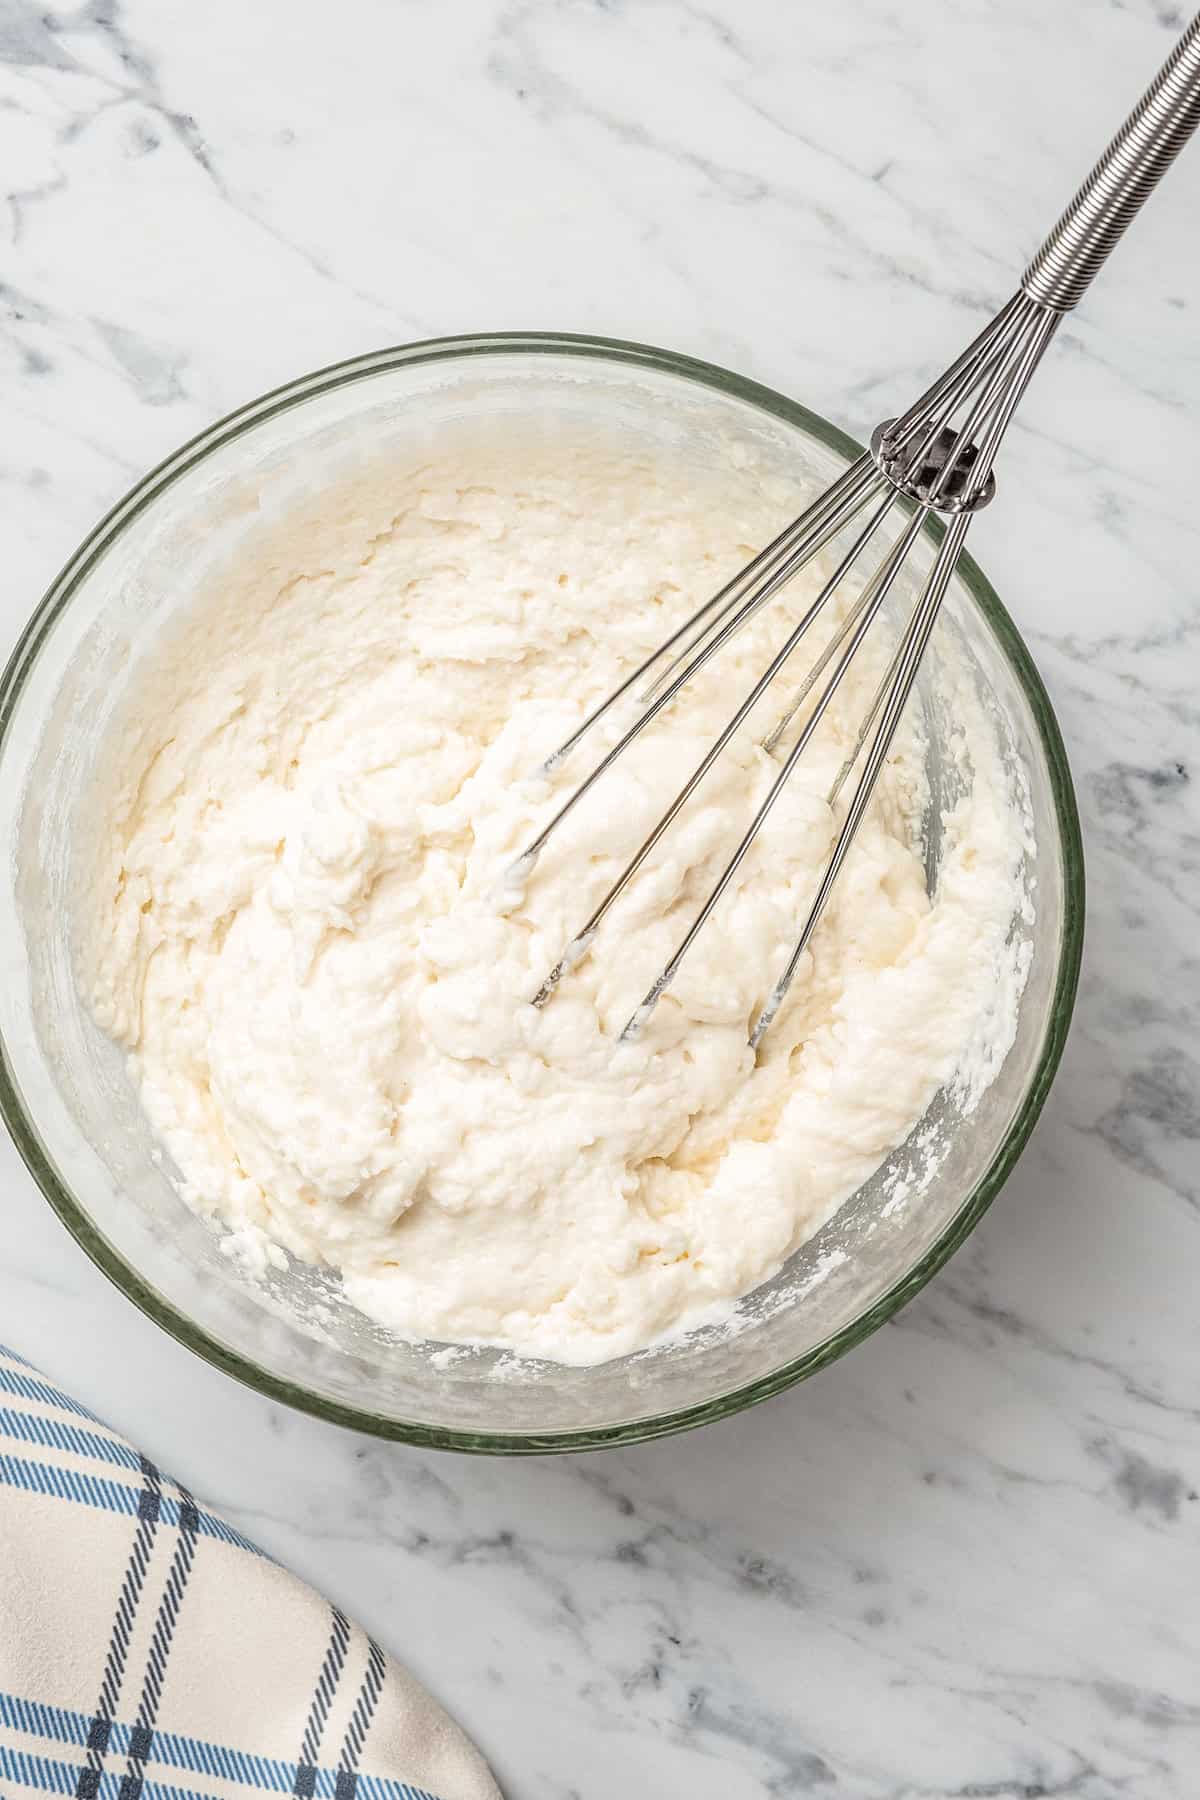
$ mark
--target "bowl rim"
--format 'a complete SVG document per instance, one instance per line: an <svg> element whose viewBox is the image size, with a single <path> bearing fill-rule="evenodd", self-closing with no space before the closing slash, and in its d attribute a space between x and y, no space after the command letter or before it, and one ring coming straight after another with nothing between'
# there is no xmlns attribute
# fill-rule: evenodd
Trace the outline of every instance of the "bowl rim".
<svg viewBox="0 0 1200 1800"><path fill-rule="evenodd" d="M1056 977L1041 1054L1024 1097L991 1162L933 1245L862 1314L818 1345L768 1374L694 1405L615 1425L535 1433L467 1431L386 1416L329 1398L275 1374L226 1345L168 1301L103 1237L61 1176L22 1097L7 1045L0 1034L0 1113L23 1161L47 1201L89 1258L141 1311L194 1353L265 1396L341 1426L424 1447L488 1454L531 1454L626 1445L691 1429L759 1403L832 1363L879 1327L917 1293L963 1243L1004 1184L1029 1138L1054 1078L1069 1030L1082 957L1085 899L1084 855L1075 793L1062 737L1047 691L1014 622L979 565L964 551L956 571L984 615L1027 698L1046 759L1063 865L1064 906ZM553 354L650 369L735 397L793 426L850 459L862 454L862 445L821 416L763 384L689 355L626 340L550 331L510 331L440 337L394 346L336 362L265 392L211 424L150 470L100 519L48 588L19 637L0 679L0 753L26 677L48 635L84 579L125 527L181 476L216 449L307 399L403 366L488 355ZM940 538L940 525L926 527Z"/></svg>

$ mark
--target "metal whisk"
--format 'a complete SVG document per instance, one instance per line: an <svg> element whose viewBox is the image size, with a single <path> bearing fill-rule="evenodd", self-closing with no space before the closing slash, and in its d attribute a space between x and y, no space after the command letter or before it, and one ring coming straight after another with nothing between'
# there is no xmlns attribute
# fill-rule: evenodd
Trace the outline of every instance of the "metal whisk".
<svg viewBox="0 0 1200 1800"><path fill-rule="evenodd" d="M522 885L551 835L652 720L770 599L853 521L859 526L835 569L663 814L532 997L534 1006L546 1005L566 973L588 953L603 920L870 544L894 506L909 515L764 744L772 750L821 679L830 670L774 781L693 922L620 1035L625 1041L639 1034L751 847L909 558L914 542L933 514L945 516L945 530L896 649L829 798L832 805L870 739L849 805L794 948L749 1036L756 1050L786 995L849 851L898 726L973 515L994 497L994 458L1026 387L1065 313L1076 305L1119 238L1200 122L1200 18L1198 14L1024 272L1019 289L974 341L907 411L877 427L868 452L634 670L545 762L547 774L559 765L618 701L650 682L640 717L599 760L512 867L511 878Z"/></svg>

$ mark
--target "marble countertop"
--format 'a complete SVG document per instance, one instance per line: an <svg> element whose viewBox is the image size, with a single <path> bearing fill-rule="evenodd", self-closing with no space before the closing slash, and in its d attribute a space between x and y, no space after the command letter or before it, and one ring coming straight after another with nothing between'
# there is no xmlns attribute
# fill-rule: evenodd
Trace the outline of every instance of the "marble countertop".
<svg viewBox="0 0 1200 1800"><path fill-rule="evenodd" d="M1088 848L1091 908L1083 987L1066 1060L1029 1150L970 1243L900 1317L831 1371L748 1414L681 1439L589 1457L491 1463L378 1444L269 1405L192 1357L131 1309L66 1238L4 1140L0 1332L372 1628L474 1732L512 1800L601 1800L621 1794L734 1800L830 1793L858 1800L1191 1799L1200 1791L1200 1343L1200 994L1197 947L1200 348L1200 149L1176 171L1035 383L972 545L1035 648L1072 752ZM935 8L866 0L821 7L764 0L342 0L335 8L282 0L90 0L60 12L13 0L0 14L4 586L0 590L0 655L83 532L144 468L217 415L300 371L382 344L461 330L545 326L654 341L724 363L801 398L863 437L978 327L1184 20L1166 0L949 0Z"/></svg>

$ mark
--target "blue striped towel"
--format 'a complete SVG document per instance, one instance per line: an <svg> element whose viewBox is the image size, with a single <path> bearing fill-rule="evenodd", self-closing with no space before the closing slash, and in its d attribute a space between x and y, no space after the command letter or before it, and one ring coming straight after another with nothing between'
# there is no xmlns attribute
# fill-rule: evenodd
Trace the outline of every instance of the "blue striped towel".
<svg viewBox="0 0 1200 1800"><path fill-rule="evenodd" d="M308 1800L501 1800L480 1753L414 1679L336 1609L277 1564L21 1359L0 1346L0 1794L11 1800L23 1789L88 1800L247 1800L283 1795Z"/></svg>

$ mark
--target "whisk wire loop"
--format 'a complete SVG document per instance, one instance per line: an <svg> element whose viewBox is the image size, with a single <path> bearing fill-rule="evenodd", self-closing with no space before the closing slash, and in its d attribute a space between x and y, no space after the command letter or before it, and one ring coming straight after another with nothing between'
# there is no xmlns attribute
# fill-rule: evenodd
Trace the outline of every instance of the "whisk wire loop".
<svg viewBox="0 0 1200 1800"><path fill-rule="evenodd" d="M752 846L818 726L867 633L902 570L911 547L929 515L925 508L913 515L903 532L886 554L868 606L864 608L844 650L789 754L742 838L680 944L620 1034L623 1042L637 1037L680 968L685 957Z"/></svg>
<svg viewBox="0 0 1200 1800"><path fill-rule="evenodd" d="M854 747L835 783L834 797L851 770L877 712L882 708L883 715L856 788L795 947L769 998L751 1029L749 1044L756 1053L787 994L863 818L900 721L968 528L970 514L960 514L952 521L935 558L925 589L917 604Z"/></svg>
<svg viewBox="0 0 1200 1800"><path fill-rule="evenodd" d="M535 1006L544 1006L568 969L573 968L587 951L603 918L660 840L762 695L771 686L809 629L829 601L848 569L852 566L895 502L895 494L888 492L823 587L674 798L545 979L532 1001Z"/></svg>

